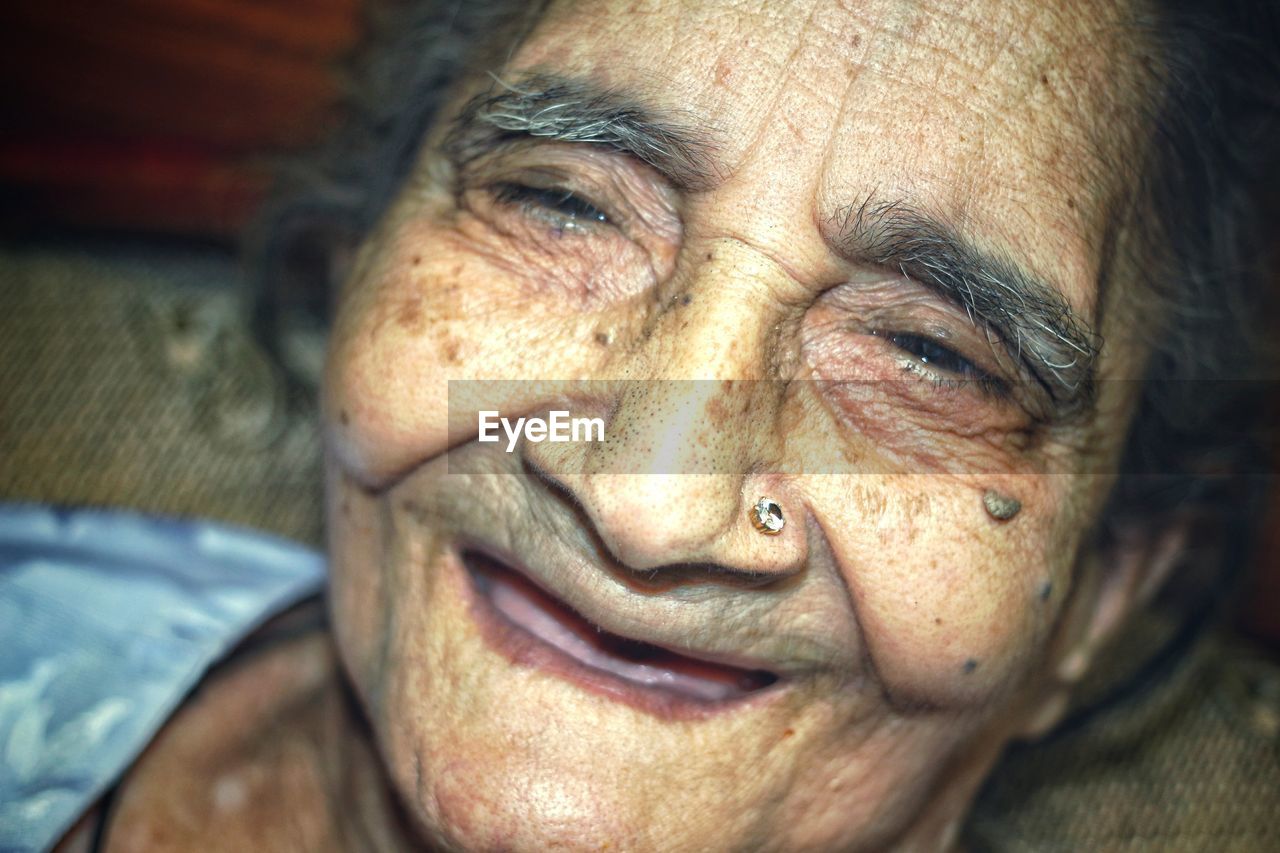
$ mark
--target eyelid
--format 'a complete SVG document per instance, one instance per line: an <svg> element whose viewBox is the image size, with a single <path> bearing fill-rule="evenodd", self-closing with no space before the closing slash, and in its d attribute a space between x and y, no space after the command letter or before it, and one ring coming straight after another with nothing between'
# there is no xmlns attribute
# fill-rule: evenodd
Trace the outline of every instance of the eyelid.
<svg viewBox="0 0 1280 853"><path fill-rule="evenodd" d="M683 234L678 191L667 179L651 167L623 153L589 144L522 140L464 163L457 173L457 189L478 188L504 181L567 190L588 199L634 239L649 238L667 244L678 244Z"/></svg>
<svg viewBox="0 0 1280 853"><path fill-rule="evenodd" d="M963 353L950 347L944 347L956 357L969 365L972 370L971 374L962 374L925 360L893 341L893 345L899 346L904 356L904 368L928 380L947 387L957 388L974 387L986 395L1002 400L1007 400L1012 396L1011 387L1008 380L991 373ZM885 337L908 336L929 340L933 339L911 333L891 333Z"/></svg>
<svg viewBox="0 0 1280 853"><path fill-rule="evenodd" d="M558 185L540 186L518 181L504 180L491 185L489 190L499 202L522 206L535 206L541 209L545 217L562 227L578 229L617 226L617 221L606 205L573 189ZM576 202L579 206L593 210L599 216L593 216L589 211L580 217L576 214L559 209L556 204L556 195L561 203Z"/></svg>
<svg viewBox="0 0 1280 853"><path fill-rule="evenodd" d="M883 340L897 351L914 372L929 374L929 378L940 379L958 379L962 381L997 383L1003 384L1003 380L975 358L952 344L950 334L942 335L923 330L889 328L885 329L872 328L870 334ZM937 363L928 357L912 351L902 340L915 340L938 347L966 365L967 370L955 370Z"/></svg>

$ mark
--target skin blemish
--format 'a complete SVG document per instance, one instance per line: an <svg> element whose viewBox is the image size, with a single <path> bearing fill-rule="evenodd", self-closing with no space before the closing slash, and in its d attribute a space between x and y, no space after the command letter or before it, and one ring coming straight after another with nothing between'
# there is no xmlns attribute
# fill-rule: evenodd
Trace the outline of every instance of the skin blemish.
<svg viewBox="0 0 1280 853"><path fill-rule="evenodd" d="M971 658L966 660L962 667L963 673L967 675L972 674L978 667L978 660Z"/></svg>
<svg viewBox="0 0 1280 853"><path fill-rule="evenodd" d="M721 398L717 398L709 401L707 405L707 411L710 421L719 429L723 429L730 419L731 415L729 410Z"/></svg>
<svg viewBox="0 0 1280 853"><path fill-rule="evenodd" d="M216 810L220 812L238 811L248 802L249 792L248 787L243 780L235 776L229 775L221 778L216 782L213 791L213 799Z"/></svg>
<svg viewBox="0 0 1280 853"><path fill-rule="evenodd" d="M350 420L348 412L344 409L341 409L339 415L339 420L341 425L345 426L349 425Z"/></svg>
<svg viewBox="0 0 1280 853"><path fill-rule="evenodd" d="M1052 594L1053 586L1052 582L1046 581L1040 587L1038 595L1041 601L1047 601Z"/></svg>
<svg viewBox="0 0 1280 853"><path fill-rule="evenodd" d="M401 327L411 331L418 329L422 323L422 309L418 299L407 300L401 304L396 314L396 323Z"/></svg>
<svg viewBox="0 0 1280 853"><path fill-rule="evenodd" d="M611 343L611 339L609 334L605 332L595 332L594 339L597 344L603 347L608 347Z"/></svg>
<svg viewBox="0 0 1280 853"><path fill-rule="evenodd" d="M984 494L982 499L984 507L990 516L997 520L1006 521L1017 515L1021 509L1021 502L1014 497L1002 494L994 490L987 490Z"/></svg>
<svg viewBox="0 0 1280 853"><path fill-rule="evenodd" d="M422 259L420 255L414 255L411 260L412 265L416 266L420 265Z"/></svg>
<svg viewBox="0 0 1280 853"><path fill-rule="evenodd" d="M456 364L459 360L460 344L456 339L450 338L444 342L443 348L447 362L451 364Z"/></svg>
<svg viewBox="0 0 1280 853"><path fill-rule="evenodd" d="M693 301L691 294L686 293L682 296L680 301L681 305L688 306Z"/></svg>

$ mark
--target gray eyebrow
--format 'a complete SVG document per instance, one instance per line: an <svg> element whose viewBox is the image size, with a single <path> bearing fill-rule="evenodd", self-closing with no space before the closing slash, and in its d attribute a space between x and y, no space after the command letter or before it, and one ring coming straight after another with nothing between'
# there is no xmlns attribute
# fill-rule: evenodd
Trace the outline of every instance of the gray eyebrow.
<svg viewBox="0 0 1280 853"><path fill-rule="evenodd" d="M711 155L713 147L706 135L642 104L641 100L621 91L602 88L586 80L545 73L527 73L509 81L493 76L494 84L488 91L472 98L461 109L444 141L445 151L456 163L464 164L506 142L531 137L557 141L603 145L629 155L655 168L680 189L696 190L709 186L719 180Z"/></svg>
<svg viewBox="0 0 1280 853"><path fill-rule="evenodd" d="M1095 367L1102 340L1089 324L1075 313L1059 291L1029 275L1012 262L982 251L956 233L951 227L901 201L885 201L873 197L839 208L831 217L829 239L838 253L849 259L896 270L921 283L963 308L973 321L993 330L1001 339L1012 357L1022 362L1052 398L1055 420L1077 415L1092 406L1095 390Z"/></svg>

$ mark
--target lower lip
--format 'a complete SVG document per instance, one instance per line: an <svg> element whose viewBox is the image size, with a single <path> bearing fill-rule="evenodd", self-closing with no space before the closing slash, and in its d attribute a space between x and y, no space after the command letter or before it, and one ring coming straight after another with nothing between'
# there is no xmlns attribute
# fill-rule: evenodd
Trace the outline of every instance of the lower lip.
<svg viewBox="0 0 1280 853"><path fill-rule="evenodd" d="M781 682L769 674L739 671L747 685L735 690L730 698L706 698L659 685L643 684L588 665L536 635L510 618L512 591L503 585L523 586L525 593L545 597L549 607L567 611L564 605L551 599L507 565L475 552L468 551L455 555L469 582L471 611L485 641L516 666L542 671L570 682L594 694L621 702L660 718L680 720L701 719L757 704L778 695ZM708 670L719 670L723 681L727 668L707 663ZM494 600L505 598L501 605Z"/></svg>

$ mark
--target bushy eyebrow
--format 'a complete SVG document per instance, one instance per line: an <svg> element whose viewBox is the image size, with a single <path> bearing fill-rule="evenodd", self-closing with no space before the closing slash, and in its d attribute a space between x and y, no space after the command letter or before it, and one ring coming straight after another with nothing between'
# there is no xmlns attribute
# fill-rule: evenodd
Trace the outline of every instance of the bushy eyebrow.
<svg viewBox="0 0 1280 853"><path fill-rule="evenodd" d="M850 260L896 270L930 288L966 311L971 320L994 331L1014 358L1021 361L1052 398L1052 420L1062 420L1088 412L1094 401L1096 362L1102 338L1070 306L1057 289L1032 277L1016 264L982 250L939 219L930 216L901 200L889 201L871 197L839 208L829 220L827 238L837 253Z"/></svg>
<svg viewBox="0 0 1280 853"><path fill-rule="evenodd" d="M494 76L494 85L486 92L474 97L462 107L444 141L445 151L455 163L467 163L505 143L529 137L555 141L601 145L625 153L653 167L680 189L695 190L705 188L718 180L711 153L713 147L706 135L672 118L642 106L640 100L620 91L602 88L586 80L545 73L529 73L507 81Z"/></svg>

